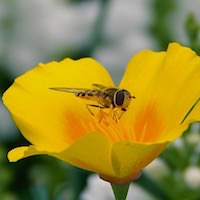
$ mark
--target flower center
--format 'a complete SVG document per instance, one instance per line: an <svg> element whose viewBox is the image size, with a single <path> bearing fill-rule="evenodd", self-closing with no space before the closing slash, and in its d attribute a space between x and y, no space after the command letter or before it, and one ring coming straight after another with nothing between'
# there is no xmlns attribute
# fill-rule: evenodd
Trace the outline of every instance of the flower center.
<svg viewBox="0 0 200 200"><path fill-rule="evenodd" d="M116 120L113 116L113 112L111 109L108 113L100 109L96 116L88 115L85 117L80 117L76 116L72 113L68 113L67 118L67 137L68 143L72 143L81 137L90 132L98 132L105 135L108 138L114 143L122 141L150 142L155 141L160 135L164 129L164 125L163 120L159 113L154 104L148 104L147 106L142 108L136 115L135 119L132 123L128 125L122 120Z"/></svg>

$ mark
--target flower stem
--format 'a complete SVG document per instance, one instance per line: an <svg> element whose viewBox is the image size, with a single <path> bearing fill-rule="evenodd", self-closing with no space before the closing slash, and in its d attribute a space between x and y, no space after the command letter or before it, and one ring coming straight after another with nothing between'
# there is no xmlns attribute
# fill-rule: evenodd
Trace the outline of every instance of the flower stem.
<svg viewBox="0 0 200 200"><path fill-rule="evenodd" d="M115 200L126 200L126 199L128 192L130 184L130 183L122 185L118 185L111 183L112 189L115 196Z"/></svg>

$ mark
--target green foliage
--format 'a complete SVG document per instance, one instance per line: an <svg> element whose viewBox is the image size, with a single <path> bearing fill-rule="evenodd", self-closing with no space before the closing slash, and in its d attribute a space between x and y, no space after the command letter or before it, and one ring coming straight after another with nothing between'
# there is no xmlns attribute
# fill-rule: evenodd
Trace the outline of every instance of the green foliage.
<svg viewBox="0 0 200 200"><path fill-rule="evenodd" d="M193 13L189 13L187 17L186 16L185 24L185 28L187 35L191 48L195 50L196 52L200 53L200 23L195 17Z"/></svg>
<svg viewBox="0 0 200 200"><path fill-rule="evenodd" d="M111 184L113 192L115 196L115 200L125 200L129 189L130 184L129 183L127 184L121 185Z"/></svg>
<svg viewBox="0 0 200 200"><path fill-rule="evenodd" d="M157 44L159 48L159 49L164 50L166 49L169 43L173 41L173 35L172 28L170 25L170 21L171 19L169 17L172 12L176 9L176 1L172 0L165 0L167 1L159 0L152 0L152 10L153 20L151 26L148 28L150 28L150 32L152 36Z"/></svg>

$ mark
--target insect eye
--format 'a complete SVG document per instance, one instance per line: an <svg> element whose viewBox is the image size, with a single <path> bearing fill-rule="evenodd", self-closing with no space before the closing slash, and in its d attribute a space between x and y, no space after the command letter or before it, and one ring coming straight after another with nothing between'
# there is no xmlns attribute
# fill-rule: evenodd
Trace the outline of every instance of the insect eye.
<svg viewBox="0 0 200 200"><path fill-rule="evenodd" d="M123 105L124 99L125 98L124 91L118 91L116 94L116 100L115 101L117 102L115 102L117 106L119 106Z"/></svg>

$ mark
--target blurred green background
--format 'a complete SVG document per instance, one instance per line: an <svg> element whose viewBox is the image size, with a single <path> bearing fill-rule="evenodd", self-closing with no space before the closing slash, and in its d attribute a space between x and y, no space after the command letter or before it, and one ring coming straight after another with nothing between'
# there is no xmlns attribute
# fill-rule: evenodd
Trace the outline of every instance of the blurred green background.
<svg viewBox="0 0 200 200"><path fill-rule="evenodd" d="M78 58L88 56L94 57L110 71L116 84L118 84L129 59L138 51L144 49L165 50L169 42L176 41L188 46L200 54L200 0L93 0L0 0L0 96L8 88L16 77L40 62L47 62L53 60L60 60L66 57ZM35 156L16 163L8 163L7 152L14 147L29 144L19 132L12 121L7 111L0 100L0 200L46 200L50 199L61 200L113 200L111 188L109 184L100 180L96 175L73 167L57 159L46 156ZM169 145L159 158L157 159L144 170L141 178L132 184L129 192L128 199L147 200L151 199L164 200L200 200L200 127L197 123L190 126L182 138Z"/></svg>

